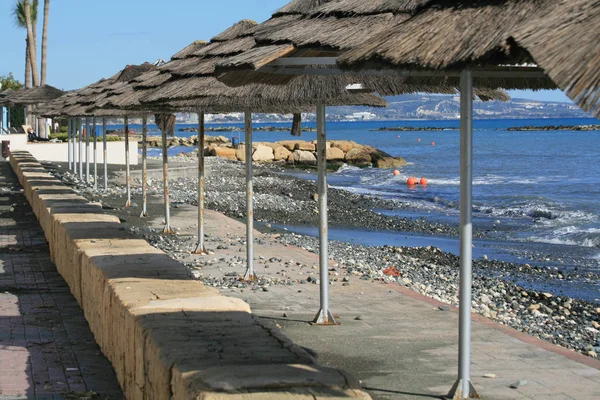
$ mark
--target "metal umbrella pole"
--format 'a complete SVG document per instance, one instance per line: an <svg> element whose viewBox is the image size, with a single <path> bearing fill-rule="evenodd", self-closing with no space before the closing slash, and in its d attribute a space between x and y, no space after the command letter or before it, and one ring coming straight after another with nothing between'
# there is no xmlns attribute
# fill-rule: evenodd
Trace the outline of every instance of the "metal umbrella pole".
<svg viewBox="0 0 600 400"><path fill-rule="evenodd" d="M85 181L88 185L90 182L90 135L91 131L90 126L90 118L86 116L85 123L85 142L86 140L85 147Z"/></svg>
<svg viewBox="0 0 600 400"><path fill-rule="evenodd" d="M68 146L68 170L71 171L73 166L72 161L72 141L71 143L72 135L72 119L67 120L67 126L68 142L67 140Z"/></svg>
<svg viewBox="0 0 600 400"><path fill-rule="evenodd" d="M106 122L106 118L103 118L102 121L103 144L103 152L104 174L104 190L106 191L108 188L108 173L107 152L107 143Z"/></svg>
<svg viewBox="0 0 600 400"><path fill-rule="evenodd" d="M328 239L327 181L326 176L326 110L323 101L317 104L317 143L318 183L319 217L319 255L320 277L320 309L313 321L313 324L320 325L335 325L337 324L329 309L329 296Z"/></svg>
<svg viewBox="0 0 600 400"><path fill-rule="evenodd" d="M253 131L252 122L252 112L248 108L245 112L245 152L246 174L246 199L247 203L246 230L246 240L247 268L243 278L246 280L256 280L257 278L254 270L253 255L254 257L253 243L254 245L253 228L254 217L253 206L253 176L252 153L252 135Z"/></svg>
<svg viewBox="0 0 600 400"><path fill-rule="evenodd" d="M473 112L473 95L472 72L466 70L461 72L460 78L461 108L460 167L461 171L460 182L460 271L459 294L459 354L458 377L448 396L454 399L459 400L480 397L470 381L471 323L472 258L472 158L473 128L472 124Z"/></svg>
<svg viewBox="0 0 600 400"><path fill-rule="evenodd" d="M140 217L148 217L147 206L147 116L143 114L142 121L142 209Z"/></svg>
<svg viewBox="0 0 600 400"><path fill-rule="evenodd" d="M126 175L126 192L127 198L126 202L124 206L127 207L131 207L131 195L130 172L129 149L129 136L128 132L129 130L128 119L127 115L124 119L124 124L125 146L125 153Z"/></svg>
<svg viewBox="0 0 600 400"><path fill-rule="evenodd" d="M79 132L78 120L77 118L73 118L72 128L73 128L72 136L73 146L72 144L73 150L73 173L77 175L78 167L78 159L79 155L78 148L78 130Z"/></svg>
<svg viewBox="0 0 600 400"><path fill-rule="evenodd" d="M79 177L82 181L83 177L83 140L82 125L81 118L78 118L77 122L78 138L79 142L78 149L79 173Z"/></svg>
<svg viewBox="0 0 600 400"><path fill-rule="evenodd" d="M92 124L93 144L93 157L94 169L94 173L93 180L94 178L93 187L94 191L97 191L98 187L98 179L97 158L97 143L96 124L96 120L95 116L92 120Z"/></svg>
<svg viewBox="0 0 600 400"><path fill-rule="evenodd" d="M203 112L198 115L199 119L198 140L199 180L198 179L199 201L198 205L199 209L198 217L199 221L199 235L197 251L203 252L205 251L204 244L204 225L205 193L205 156L204 152L205 140L205 114Z"/></svg>
<svg viewBox="0 0 600 400"><path fill-rule="evenodd" d="M164 194L165 222L165 226L162 233L170 234L174 232L170 224L170 207L169 184L168 164L167 141L167 133L165 129L161 130L162 138L162 145L163 167Z"/></svg>
<svg viewBox="0 0 600 400"><path fill-rule="evenodd" d="M198 243L194 254L205 254L204 239L204 208L205 196L204 189L205 183L204 154L205 132L205 115L203 112L198 113Z"/></svg>

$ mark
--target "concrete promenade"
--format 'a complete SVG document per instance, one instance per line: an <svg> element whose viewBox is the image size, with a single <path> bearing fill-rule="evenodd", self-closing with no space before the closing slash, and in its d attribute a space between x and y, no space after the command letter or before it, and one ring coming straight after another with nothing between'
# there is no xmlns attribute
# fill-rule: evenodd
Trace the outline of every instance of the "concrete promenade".
<svg viewBox="0 0 600 400"><path fill-rule="evenodd" d="M341 268L331 274L339 280L330 287L331 307L341 326L317 327L309 324L319 308L319 286L315 284L269 286L267 290L221 289L223 294L246 300L264 324L283 333L316 357L321 364L346 370L359 380L374 400L439 398L448 391L456 378L457 370L458 314L456 309L441 311L438 303L400 286L350 278L349 285L344 286L340 280L345 274ZM539 340L474 314L473 333L472 378L483 399L600 399L600 361ZM198 271L205 277L244 272L243 264L235 263L236 258L245 256L244 238L245 224L207 210L207 246L214 254L202 257L183 252L177 255L181 260L200 263ZM257 275L276 277L285 274L305 279L309 276L317 277L318 255L301 249L280 244L270 235L257 233L255 248ZM196 208L180 204L173 211L173 226L179 228L182 239L188 237L191 244L195 232ZM142 222L158 229L162 228L161 198L150 197L151 218ZM138 209L122 209L111 211L135 227L141 223L135 216ZM107 202L119 209L123 199L115 199ZM285 266L291 260L309 267ZM283 258L283 263L268 261L272 257ZM520 381L517 388L510 387Z"/></svg>
<svg viewBox="0 0 600 400"><path fill-rule="evenodd" d="M0 400L29 399L95 398L115 400L123 397L112 368L96 344L81 310L51 261L44 235L27 201L20 190L17 180L8 163L0 161Z"/></svg>

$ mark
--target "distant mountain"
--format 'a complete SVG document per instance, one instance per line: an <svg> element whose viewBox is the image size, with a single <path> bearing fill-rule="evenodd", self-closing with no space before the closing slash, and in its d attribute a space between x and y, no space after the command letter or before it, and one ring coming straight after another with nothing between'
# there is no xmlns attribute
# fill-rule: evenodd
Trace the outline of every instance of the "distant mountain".
<svg viewBox="0 0 600 400"><path fill-rule="evenodd" d="M386 108L356 107L327 107L327 121L389 120L458 120L460 115L460 97L451 95L413 94L400 96L386 97L390 105ZM497 101L483 102L478 100L474 102L474 113L476 119L529 119L554 118L580 118L591 117L572 103L540 101L516 98L506 102ZM231 113L227 114L206 115L206 123L239 123L244 121L244 113ZM256 122L291 122L291 115L274 114L257 114L253 117ZM192 113L180 113L178 117L178 123L197 123L197 116ZM315 121L314 113L303 114L303 121Z"/></svg>
<svg viewBox="0 0 600 400"><path fill-rule="evenodd" d="M358 107L334 107L328 108L329 119L347 119L355 113L363 113L367 112L373 114L370 118L377 120L430 119L437 120L458 119L460 115L460 96L444 95L415 94L411 95L388 97L389 106L383 109ZM475 118L481 119L518 118L567 118L590 117L573 103L547 102L515 98L507 102L495 101L483 102L478 100L474 102L474 110Z"/></svg>

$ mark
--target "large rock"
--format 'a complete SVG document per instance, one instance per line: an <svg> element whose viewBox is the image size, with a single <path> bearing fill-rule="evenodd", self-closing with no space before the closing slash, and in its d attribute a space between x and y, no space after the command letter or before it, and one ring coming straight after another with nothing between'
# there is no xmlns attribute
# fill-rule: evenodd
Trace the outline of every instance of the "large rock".
<svg viewBox="0 0 600 400"><path fill-rule="evenodd" d="M294 151L297 144L299 143L303 143L305 141L295 140L288 140L284 141L280 141L276 143L286 148L291 151Z"/></svg>
<svg viewBox="0 0 600 400"><path fill-rule="evenodd" d="M276 142L275 143L271 142L265 142L262 144L273 149L274 150L279 147L282 147L282 145Z"/></svg>
<svg viewBox="0 0 600 400"><path fill-rule="evenodd" d="M283 160L287 160L292 153L291 151L290 151L286 148L282 146L279 146L274 149L274 160L277 161Z"/></svg>
<svg viewBox="0 0 600 400"><path fill-rule="evenodd" d="M345 154L341 149L334 147L330 148L327 148L326 153L326 157L327 161L341 161L345 160Z"/></svg>
<svg viewBox="0 0 600 400"><path fill-rule="evenodd" d="M406 160L400 157L395 158L393 157L381 157L383 158L378 158L373 161L373 166L377 167L378 168L396 168L406 166L407 164Z"/></svg>
<svg viewBox="0 0 600 400"><path fill-rule="evenodd" d="M293 153L294 162L297 163L301 164L305 164L316 165L317 161L315 156L312 152L299 150L295 150Z"/></svg>
<svg viewBox="0 0 600 400"><path fill-rule="evenodd" d="M236 153L236 149L224 147L214 147L211 152L213 156L216 156L226 158L233 160L237 160Z"/></svg>
<svg viewBox="0 0 600 400"><path fill-rule="evenodd" d="M327 141L326 144L326 148L328 148L332 147L332 141ZM316 149L318 145L318 140L314 140L310 142L314 145Z"/></svg>
<svg viewBox="0 0 600 400"><path fill-rule="evenodd" d="M295 150L308 151L313 152L317 149L316 148L315 144L308 142L300 142L296 144L295 149Z"/></svg>
<svg viewBox="0 0 600 400"><path fill-rule="evenodd" d="M269 162L274 160L274 153L272 148L265 146L262 145L257 147L253 154L253 158L252 156L253 161L260 162Z"/></svg>
<svg viewBox="0 0 600 400"><path fill-rule="evenodd" d="M245 155L245 145L242 144L241 146L240 144L236 150L236 156L237 160L242 161L244 162L246 158Z"/></svg>
<svg viewBox="0 0 600 400"><path fill-rule="evenodd" d="M339 140L334 140L336 141L331 141L331 146L340 149L346 153L351 150L357 147L361 147L357 143L353 141Z"/></svg>
<svg viewBox="0 0 600 400"><path fill-rule="evenodd" d="M396 158L393 157L389 154L375 148L371 146L365 146L365 150L368 151L371 156L373 166L379 168L394 168L401 167L407 165L407 161L400 157Z"/></svg>
<svg viewBox="0 0 600 400"><path fill-rule="evenodd" d="M345 158L348 163L355 165L370 165L372 162L372 158L369 152L364 148L358 147L350 150L346 153Z"/></svg>

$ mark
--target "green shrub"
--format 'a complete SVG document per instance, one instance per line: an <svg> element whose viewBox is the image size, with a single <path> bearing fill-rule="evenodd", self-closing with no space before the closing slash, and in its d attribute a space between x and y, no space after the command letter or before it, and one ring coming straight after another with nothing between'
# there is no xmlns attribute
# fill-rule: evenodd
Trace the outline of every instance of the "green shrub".
<svg viewBox="0 0 600 400"><path fill-rule="evenodd" d="M49 139L56 139L63 142L67 142L68 138L68 133L54 133L56 134L51 134L49 135ZM110 135L112 136L107 136L107 142L121 141L121 137L117 136L114 136ZM100 136L96 138L97 143L98 142L102 142L103 138ZM93 142L93 138L90 138L90 141Z"/></svg>
<svg viewBox="0 0 600 400"><path fill-rule="evenodd" d="M68 139L68 134L66 133L54 133L56 134L51 134L49 135L49 139L56 139L60 141L66 142Z"/></svg>

